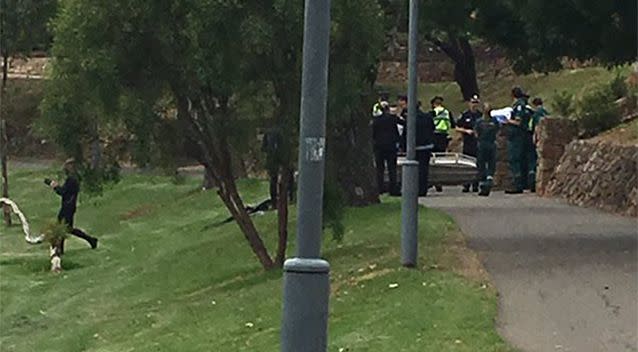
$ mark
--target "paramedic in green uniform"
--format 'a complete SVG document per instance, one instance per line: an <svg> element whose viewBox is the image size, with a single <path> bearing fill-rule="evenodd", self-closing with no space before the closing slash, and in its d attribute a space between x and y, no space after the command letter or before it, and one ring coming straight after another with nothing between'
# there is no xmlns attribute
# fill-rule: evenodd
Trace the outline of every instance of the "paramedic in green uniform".
<svg viewBox="0 0 638 352"><path fill-rule="evenodd" d="M480 196L488 196L493 185L493 181L496 165L496 155L497 151L496 140L500 125L497 119L491 116L492 109L489 104L484 104L483 117L477 121L475 128L475 134L478 141L478 152L477 159L479 174L479 180Z"/></svg>
<svg viewBox="0 0 638 352"><path fill-rule="evenodd" d="M524 187L524 181L522 173L523 169L523 163L526 147L526 133L528 124L532 114L527 105L528 97L520 87L516 87L512 89L512 96L514 100L512 115L506 123L508 159L509 166L512 179L512 187L505 192L508 194L518 194L523 193Z"/></svg>
<svg viewBox="0 0 638 352"><path fill-rule="evenodd" d="M550 113L543 107L543 102L541 98L536 98L532 101L533 109L533 114L528 123L528 138L529 148L527 156L528 164L528 183L531 192L535 192L537 161L537 154L538 132L537 127L542 119Z"/></svg>

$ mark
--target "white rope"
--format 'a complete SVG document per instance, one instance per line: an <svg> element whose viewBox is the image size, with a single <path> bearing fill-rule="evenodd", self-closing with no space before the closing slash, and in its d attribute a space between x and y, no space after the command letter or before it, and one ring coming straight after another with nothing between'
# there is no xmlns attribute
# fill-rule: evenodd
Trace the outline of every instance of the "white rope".
<svg viewBox="0 0 638 352"><path fill-rule="evenodd" d="M25 240L30 244L38 244L42 242L44 238L44 235L40 235L36 237L32 236L31 234L29 225L25 216L20 210L16 203L11 200L7 198L0 198L0 204L5 204L10 206L13 212L17 215L21 222L23 231L25 235Z"/></svg>

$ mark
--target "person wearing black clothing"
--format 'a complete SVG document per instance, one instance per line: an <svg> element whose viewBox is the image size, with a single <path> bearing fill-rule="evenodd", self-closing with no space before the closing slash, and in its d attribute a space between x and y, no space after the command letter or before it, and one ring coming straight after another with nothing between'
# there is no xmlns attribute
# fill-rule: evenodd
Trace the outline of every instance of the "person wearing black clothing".
<svg viewBox="0 0 638 352"><path fill-rule="evenodd" d="M52 189L61 197L61 207L57 217L59 222L65 224L68 228L69 233L88 242L92 249L96 248L98 244L98 239L90 236L81 230L74 227L74 216L77 209L77 202L80 186L76 173L73 159L68 159L64 165L64 171L66 175L66 179L63 185L61 186L55 181L47 182ZM64 250L64 244L63 240L59 249L61 255Z"/></svg>
<svg viewBox="0 0 638 352"><path fill-rule="evenodd" d="M398 145L400 141L400 137L398 129L399 118L390 114L388 104L382 106L382 115L374 118L372 123L373 141L378 188L380 193L388 192L392 195L398 195L399 191L397 188L397 157ZM385 184L385 170L387 164L389 179L389 187L386 191Z"/></svg>
<svg viewBox="0 0 638 352"><path fill-rule="evenodd" d="M266 155L266 166L269 178L269 190L272 209L276 209L278 194L278 181L280 168L284 165L282 161L282 153L285 152L283 144L283 138L281 128L277 127L273 127L266 130L263 137L262 144L262 150ZM294 198L294 172L292 168L288 168L288 174L284 176L288 178L288 193L287 195L290 202L292 202Z"/></svg>
<svg viewBox="0 0 638 352"><path fill-rule="evenodd" d="M479 108L480 100L477 94L471 98L469 109L462 114L456 124L456 130L463 134L463 154L474 157L477 157L478 145L474 129L477 122L481 120L482 114ZM472 188L472 192L479 192L478 181L471 184L469 183L463 185L463 192L466 193L470 191L470 185Z"/></svg>
<svg viewBox="0 0 638 352"><path fill-rule="evenodd" d="M432 151L434 147L434 132L435 130L434 117L432 112L425 113L420 108L420 103L417 111L416 122L416 158L419 164L419 196L423 197L427 196L429 185L429 164ZM406 143L405 139L407 135L406 131L404 131L403 145L407 144Z"/></svg>

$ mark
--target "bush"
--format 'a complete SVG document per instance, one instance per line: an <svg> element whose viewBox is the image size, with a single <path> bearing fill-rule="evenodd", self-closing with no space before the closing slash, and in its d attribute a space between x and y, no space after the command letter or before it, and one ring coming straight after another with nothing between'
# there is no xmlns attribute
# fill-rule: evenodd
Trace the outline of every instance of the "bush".
<svg viewBox="0 0 638 352"><path fill-rule="evenodd" d="M55 220L53 220L46 224L43 228L41 232L44 236L45 241L49 243L52 246L56 246L63 240L67 238L68 234L68 230L66 225Z"/></svg>
<svg viewBox="0 0 638 352"><path fill-rule="evenodd" d="M618 71L615 74L614 78L610 81L609 86L612 93L615 99L616 100L627 96L628 92L628 89L626 81L626 77L623 76L622 72Z"/></svg>
<svg viewBox="0 0 638 352"><path fill-rule="evenodd" d="M578 122L584 138L591 137L616 126L621 123L621 116L618 105L615 102L615 95L610 85L604 85L584 94L577 107L578 118Z"/></svg>
<svg viewBox="0 0 638 352"><path fill-rule="evenodd" d="M572 94L567 91L562 91L555 93L552 99L553 100L552 107L553 111L558 115L564 117L569 117L573 115L574 111L574 103L573 105L574 98Z"/></svg>

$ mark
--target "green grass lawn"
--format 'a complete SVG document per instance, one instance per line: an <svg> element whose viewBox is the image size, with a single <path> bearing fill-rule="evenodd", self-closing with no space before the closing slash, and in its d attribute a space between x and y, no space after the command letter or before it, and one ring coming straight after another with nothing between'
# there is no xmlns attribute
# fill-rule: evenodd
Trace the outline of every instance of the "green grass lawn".
<svg viewBox="0 0 638 352"><path fill-rule="evenodd" d="M189 179L182 185L175 185L164 177L135 175L129 176L99 199L82 197L76 224L100 238L100 248L93 250L76 238L69 239L63 262L64 271L61 275L50 274L47 247L26 245L18 226L0 231L0 350L21 352L40 351L114 351L278 351L282 288L281 271L263 273L234 223L206 228L228 216L214 192L200 192L197 187L199 180ZM400 204L398 199L384 199L383 204L359 209L348 209L345 218L347 231L342 244L325 239L324 254L332 266L332 290L328 351L511 351L495 331L496 296L472 253L465 249L457 229L449 217L431 210L421 209L420 269L414 270L402 269L399 264L399 230ZM41 182L46 173L39 171L20 171L11 175L12 198L19 203L36 230L56 214L58 200ZM249 179L240 185L247 202L260 201L267 193L267 184ZM270 246L274 248L275 219L272 213L254 219Z"/></svg>
<svg viewBox="0 0 638 352"><path fill-rule="evenodd" d="M615 71L600 67L590 67L592 68L575 69L571 70L567 69L547 74L534 74L519 76L512 76L496 79L489 77L478 78L481 91L481 97L484 102L489 102L495 107L510 106L512 102L511 93L512 86L522 86L530 96L543 98L547 108L551 110L552 101L557 92L566 91L577 96L586 90L599 84L608 82L615 76ZM425 104L429 104L430 99L436 95L440 95L446 98L446 106L456 115L467 109L467 105L463 102L459 87L455 82L441 82L420 84L418 94L421 101ZM407 91L407 81L383 86L393 94ZM624 74L629 71L628 67L622 68Z"/></svg>

